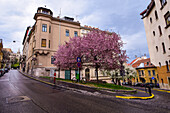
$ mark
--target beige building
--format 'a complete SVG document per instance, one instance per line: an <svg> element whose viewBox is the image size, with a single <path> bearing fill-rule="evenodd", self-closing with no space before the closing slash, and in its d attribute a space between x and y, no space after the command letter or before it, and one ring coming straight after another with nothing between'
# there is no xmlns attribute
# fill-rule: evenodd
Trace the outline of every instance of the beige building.
<svg viewBox="0 0 170 113"><path fill-rule="evenodd" d="M57 69L55 65L54 67L53 60L54 62L54 57L53 57L58 48L59 45L64 44L65 44L65 41L69 41L70 36L71 37L80 35L80 23L76 21L74 21L74 18L66 17L62 18L58 17L53 17L53 12L49 9L41 7L40 6L37 10L37 12L34 17L35 21L36 21L32 28L28 38L27 40L28 42L28 50L26 49L22 49L27 51L26 70L29 73L34 72L34 75L38 76L43 75L49 75L50 69Z"/></svg>
<svg viewBox="0 0 170 113"><path fill-rule="evenodd" d="M32 27L27 27L23 41L23 49L22 64L21 69L26 72L30 74L34 74L36 76L52 76L55 71L56 71L58 77L58 69L59 68L54 65L54 55L57 50L59 45L65 44L65 42L69 41L70 37L78 36L82 36L88 33L92 27L86 26L82 27L78 21L74 21L74 18L67 17L65 16L64 18L56 17L53 16L53 12L49 9L41 7L39 7L36 14L34 15L35 23ZM90 67L86 65L87 66L82 66L81 75L81 76L85 76L88 80L95 80L96 78L95 73L95 69ZM79 71L75 70L62 70L61 68L60 74L60 78L69 79L70 79ZM110 76L108 76L99 71L99 79L110 80Z"/></svg>
<svg viewBox="0 0 170 113"><path fill-rule="evenodd" d="M158 77L160 85L161 88L170 89L170 1L168 0L151 0L151 1L146 10L145 10L141 13L145 28L145 29L147 40L149 51L151 62L157 67L158 71Z"/></svg>

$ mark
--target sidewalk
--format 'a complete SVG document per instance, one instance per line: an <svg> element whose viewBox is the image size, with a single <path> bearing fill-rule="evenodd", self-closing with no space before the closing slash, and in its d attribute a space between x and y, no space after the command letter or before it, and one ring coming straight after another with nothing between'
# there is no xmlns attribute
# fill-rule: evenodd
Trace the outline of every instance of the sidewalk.
<svg viewBox="0 0 170 113"><path fill-rule="evenodd" d="M83 91L81 90L87 91L92 93L96 93L97 92L102 94L109 95L113 96L117 98L130 99L149 99L154 98L154 95L150 96L148 93L140 91L136 91L138 92L136 93L135 94L136 90L129 91L127 90L115 90L103 88L100 88L88 86L81 84L67 82L59 80L56 80L56 84L53 83L53 78L51 81L50 79L37 77L26 73L24 73L19 70L19 72L25 76L40 82L53 86L64 88L71 90L78 91Z"/></svg>

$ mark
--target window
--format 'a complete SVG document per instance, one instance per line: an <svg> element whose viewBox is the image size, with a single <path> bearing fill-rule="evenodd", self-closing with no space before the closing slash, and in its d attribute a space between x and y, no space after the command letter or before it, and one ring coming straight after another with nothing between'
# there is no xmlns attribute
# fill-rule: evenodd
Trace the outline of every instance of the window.
<svg viewBox="0 0 170 113"><path fill-rule="evenodd" d="M161 4L161 6L164 6L166 4L166 0L160 0Z"/></svg>
<svg viewBox="0 0 170 113"><path fill-rule="evenodd" d="M169 68L168 61L166 61L166 65L168 73L170 71Z"/></svg>
<svg viewBox="0 0 170 113"><path fill-rule="evenodd" d="M141 74L140 70L138 70L139 76L141 76Z"/></svg>
<svg viewBox="0 0 170 113"><path fill-rule="evenodd" d="M51 33L51 26L49 26L49 33Z"/></svg>
<svg viewBox="0 0 170 113"><path fill-rule="evenodd" d="M164 16L166 24L166 27L164 28L168 28L170 25L170 15L169 10Z"/></svg>
<svg viewBox="0 0 170 113"><path fill-rule="evenodd" d="M153 76L155 76L155 70L152 70Z"/></svg>
<svg viewBox="0 0 170 113"><path fill-rule="evenodd" d="M152 23L152 18L150 16L150 23Z"/></svg>
<svg viewBox="0 0 170 113"><path fill-rule="evenodd" d="M144 74L144 70L141 70L142 74L143 76Z"/></svg>
<svg viewBox="0 0 170 113"><path fill-rule="evenodd" d="M149 69L148 71L148 75L151 76L151 73Z"/></svg>
<svg viewBox="0 0 170 113"><path fill-rule="evenodd" d="M161 79L162 83L163 86L164 84L163 79Z"/></svg>
<svg viewBox="0 0 170 113"><path fill-rule="evenodd" d="M51 56L51 64L54 64L55 58L54 56Z"/></svg>
<svg viewBox="0 0 170 113"><path fill-rule="evenodd" d="M163 50L163 54L167 53L166 52L164 43L162 43Z"/></svg>
<svg viewBox="0 0 170 113"><path fill-rule="evenodd" d="M78 32L76 31L74 31L74 36L77 37L78 36Z"/></svg>
<svg viewBox="0 0 170 113"><path fill-rule="evenodd" d="M161 27L162 26L158 26L159 32L161 37L162 34Z"/></svg>
<svg viewBox="0 0 170 113"><path fill-rule="evenodd" d="M149 66L149 62L147 62L147 66Z"/></svg>
<svg viewBox="0 0 170 113"><path fill-rule="evenodd" d="M161 67L161 63L159 61L159 67Z"/></svg>
<svg viewBox="0 0 170 113"><path fill-rule="evenodd" d="M155 36L155 31L153 31L153 35Z"/></svg>
<svg viewBox="0 0 170 113"><path fill-rule="evenodd" d="M48 25L44 24L42 26L42 32L47 32L47 26Z"/></svg>
<svg viewBox="0 0 170 113"><path fill-rule="evenodd" d="M156 46L156 50L158 53L158 46Z"/></svg>
<svg viewBox="0 0 170 113"><path fill-rule="evenodd" d="M66 36L69 36L69 30L66 30Z"/></svg>
<svg viewBox="0 0 170 113"><path fill-rule="evenodd" d="M35 36L33 38L33 48L37 47L36 46L36 43Z"/></svg>
<svg viewBox="0 0 170 113"><path fill-rule="evenodd" d="M50 39L49 41L49 49L50 47Z"/></svg>
<svg viewBox="0 0 170 113"><path fill-rule="evenodd" d="M155 12L155 16L156 20L158 19L158 15L156 10Z"/></svg>
<svg viewBox="0 0 170 113"><path fill-rule="evenodd" d="M41 46L42 47L46 47L46 39L42 39Z"/></svg>
<svg viewBox="0 0 170 113"><path fill-rule="evenodd" d="M47 14L48 14L48 12L43 10L42 13Z"/></svg>

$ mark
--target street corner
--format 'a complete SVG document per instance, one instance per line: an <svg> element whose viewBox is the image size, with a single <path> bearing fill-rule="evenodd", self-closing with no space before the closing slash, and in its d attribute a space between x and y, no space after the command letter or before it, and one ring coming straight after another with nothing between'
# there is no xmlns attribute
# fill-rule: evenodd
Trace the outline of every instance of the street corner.
<svg viewBox="0 0 170 113"><path fill-rule="evenodd" d="M116 98L125 99L136 99L145 100L152 99L156 96L152 93L151 92L151 96L145 96L147 95L143 96L139 96L129 95L119 96L115 96Z"/></svg>
<svg viewBox="0 0 170 113"><path fill-rule="evenodd" d="M152 90L163 92L170 93L170 90L158 89L154 89Z"/></svg>
<svg viewBox="0 0 170 113"><path fill-rule="evenodd" d="M44 83L48 85L55 86L55 84L45 81L32 77L24 73L19 70L20 73L25 76L31 79Z"/></svg>

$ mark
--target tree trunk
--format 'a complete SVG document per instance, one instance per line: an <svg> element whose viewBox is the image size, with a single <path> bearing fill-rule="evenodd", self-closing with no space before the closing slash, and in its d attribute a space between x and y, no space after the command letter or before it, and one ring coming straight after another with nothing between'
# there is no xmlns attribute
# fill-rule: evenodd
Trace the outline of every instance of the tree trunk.
<svg viewBox="0 0 170 113"><path fill-rule="evenodd" d="M69 68L70 72L70 81L71 79L71 68Z"/></svg>
<svg viewBox="0 0 170 113"><path fill-rule="evenodd" d="M98 67L96 63L96 72L97 82L98 84Z"/></svg>
<svg viewBox="0 0 170 113"><path fill-rule="evenodd" d="M59 67L58 74L58 78L60 78L60 65Z"/></svg>

